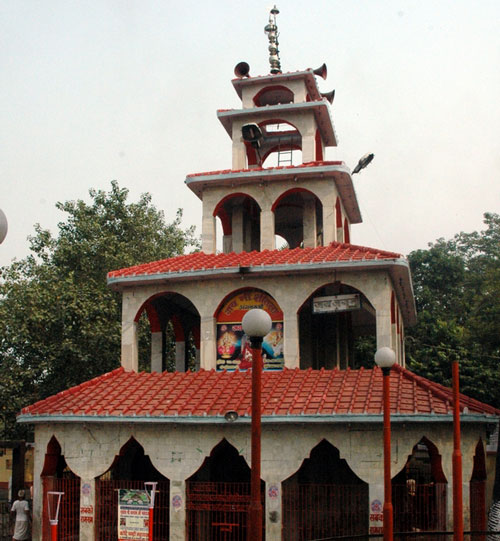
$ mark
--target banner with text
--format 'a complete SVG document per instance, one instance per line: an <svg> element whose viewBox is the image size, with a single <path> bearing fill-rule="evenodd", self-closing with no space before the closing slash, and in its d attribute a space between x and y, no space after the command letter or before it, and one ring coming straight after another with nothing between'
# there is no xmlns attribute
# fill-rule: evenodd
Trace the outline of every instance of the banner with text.
<svg viewBox="0 0 500 541"><path fill-rule="evenodd" d="M118 490L118 538L120 541L125 540L149 540L149 510L150 500L149 496L145 490L125 489Z"/></svg>

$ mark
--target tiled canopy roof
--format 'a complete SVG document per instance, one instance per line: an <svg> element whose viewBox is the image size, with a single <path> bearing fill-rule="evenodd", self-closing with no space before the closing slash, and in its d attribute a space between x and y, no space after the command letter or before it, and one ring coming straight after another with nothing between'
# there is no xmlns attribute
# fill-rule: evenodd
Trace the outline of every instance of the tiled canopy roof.
<svg viewBox="0 0 500 541"><path fill-rule="evenodd" d="M235 253L208 254L201 252L171 258L112 271L108 273L108 279L123 277L162 274L176 272L186 272L236 268L241 267L268 267L286 265L300 265L309 266L316 264L338 262L355 262L402 259L401 254L345 243L333 242L327 246L314 248L301 248L278 250L269 250Z"/></svg>
<svg viewBox="0 0 500 541"><path fill-rule="evenodd" d="M142 421L147 420L207 421L212 422L219 420L229 411L236 411L241 418L251 416L251 371L219 372L211 371L163 373L127 372L120 368L23 409L19 420L32 423L56 417L60 420L69 420L73 417L98 420L107 418ZM380 368L373 369L345 370L288 370L262 372L262 387L263 421L305 419L340 419L346 415L362 420L381 415L383 405L382 396L382 374ZM452 404L451 390L416 375L397 365L391 372L391 395L392 413L408 416L450 416ZM498 416L500 411L461 394L461 410L469 415Z"/></svg>

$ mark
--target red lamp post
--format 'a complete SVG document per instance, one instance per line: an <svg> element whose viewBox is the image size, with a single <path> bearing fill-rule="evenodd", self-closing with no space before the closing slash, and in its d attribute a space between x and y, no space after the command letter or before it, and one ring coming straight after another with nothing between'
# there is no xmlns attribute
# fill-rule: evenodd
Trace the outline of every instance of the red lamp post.
<svg viewBox="0 0 500 541"><path fill-rule="evenodd" d="M262 541L262 508L260 488L261 468L261 386L262 364L262 344L264 336L271 330L272 322L268 313L261 309L251 309L243 316L242 325L243 329L250 339L252 354L252 412L251 435L251 499L248 517L249 521L248 538L254 541Z"/></svg>
<svg viewBox="0 0 500 541"><path fill-rule="evenodd" d="M452 367L453 412L454 438L454 446L452 463L453 477L453 514L454 536L454 541L463 541L463 508L462 485L462 459L460 443L461 438L460 431L460 410L459 387L459 365L458 360L453 360Z"/></svg>
<svg viewBox="0 0 500 541"><path fill-rule="evenodd" d="M375 353L375 363L382 369L383 377L383 430L384 452L384 495L383 518L383 537L384 541L393 541L393 515L392 496L391 473L391 439L390 416L390 371L395 362L395 353L390 347L382 347Z"/></svg>

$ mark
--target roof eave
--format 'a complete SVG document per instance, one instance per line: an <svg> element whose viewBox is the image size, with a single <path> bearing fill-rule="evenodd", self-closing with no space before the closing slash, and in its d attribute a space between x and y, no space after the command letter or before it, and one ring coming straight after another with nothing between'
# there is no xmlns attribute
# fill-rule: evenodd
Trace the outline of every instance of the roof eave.
<svg viewBox="0 0 500 541"><path fill-rule="evenodd" d="M204 189L211 185L222 186L237 186L262 181L279 181L298 178L304 179L317 177L326 178L330 177L334 180L348 217L351 224L362 223L362 218L352 180L350 169L342 161L334 165L319 165L288 167L284 169L272 168L219 173L221 174L188 175L185 180L185 184L202 200Z"/></svg>
<svg viewBox="0 0 500 541"><path fill-rule="evenodd" d="M148 416L92 415L86 415L44 414L40 415L22 414L17 417L17 422L29 424L58 423L128 423L163 424L219 424L246 425L251 423L251 416L241 415L236 421L229 423L222 414L201 416L195 415ZM262 415L262 424L333 423L383 423L383 413L379 414L320 414L286 415ZM408 423L453 423L453 414L418 413L412 414L391 413L391 423L395 424ZM498 422L499 416L476 413L472 414L461 413L461 423L471 423L494 424Z"/></svg>

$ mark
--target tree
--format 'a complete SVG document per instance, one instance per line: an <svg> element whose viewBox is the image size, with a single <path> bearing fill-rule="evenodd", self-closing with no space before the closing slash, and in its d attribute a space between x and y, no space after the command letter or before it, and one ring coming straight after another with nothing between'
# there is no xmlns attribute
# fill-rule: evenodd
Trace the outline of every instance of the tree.
<svg viewBox="0 0 500 541"><path fill-rule="evenodd" d="M451 382L451 358L458 358L460 362L461 390L471 396L500 408L500 387L491 384L499 380L500 371L500 214L486 213L483 218L487 228L479 232L457 234L452 240L439 239L426 250L418 250L411 253L409 257L413 278L418 317L418 324L413 328L408 330L407 343L408 364L411 369L424 376L447 385Z"/></svg>
<svg viewBox="0 0 500 541"><path fill-rule="evenodd" d="M180 254L190 247L198 247L193 228L183 230L180 226L182 214L180 209L172 223L166 223L164 215L152 205L150 194L143 194L137 203L127 202L128 192L113 181L109 192L90 190L91 204L79 200L56 204L57 208L66 214L66 220L58 224L58 236L54 237L39 225L35 225L35 235L30 238L30 256L1 269L0 298L0 360L3 377L0 383L0 413L4 439L22 436L23 429L15 425L15 415L21 407L106 372L119 366L121 325L121 297L106 286L106 275L108 271Z"/></svg>

